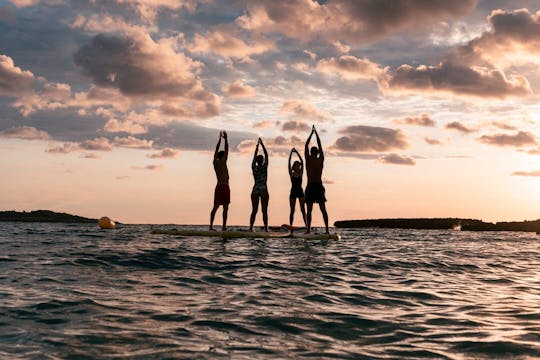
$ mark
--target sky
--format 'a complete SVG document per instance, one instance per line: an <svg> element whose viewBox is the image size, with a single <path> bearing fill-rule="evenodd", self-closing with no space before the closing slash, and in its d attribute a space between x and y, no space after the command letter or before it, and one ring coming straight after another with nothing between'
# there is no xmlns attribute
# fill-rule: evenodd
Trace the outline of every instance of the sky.
<svg viewBox="0 0 540 360"><path fill-rule="evenodd" d="M492 221L540 219L540 5L539 1L471 0L326 0L249 1L185 0L0 0L0 167L0 210L50 209L91 217L107 216L126 223L207 223L216 182L211 159L221 130L228 130L230 142L229 170L231 191L230 224L248 224L253 180L250 165L257 138L261 136L269 148L269 221L275 225L288 222L290 181L287 171L287 157L292 146L302 151L312 124L318 128L325 153L324 181L330 222L347 219L405 217L464 217ZM314 224L322 224L321 214L315 210Z"/></svg>

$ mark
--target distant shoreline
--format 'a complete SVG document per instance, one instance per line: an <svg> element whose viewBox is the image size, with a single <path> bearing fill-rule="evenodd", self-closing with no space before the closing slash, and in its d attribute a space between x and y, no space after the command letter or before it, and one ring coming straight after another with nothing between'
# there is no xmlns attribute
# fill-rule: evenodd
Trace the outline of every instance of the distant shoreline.
<svg viewBox="0 0 540 360"><path fill-rule="evenodd" d="M55 212L48 210L36 210L27 212L25 211L20 212L16 211L0 211L0 221L5 222L40 222L63 223L97 223L98 220L69 214L67 213Z"/></svg>
<svg viewBox="0 0 540 360"><path fill-rule="evenodd" d="M376 228L399 229L434 230L450 230L473 231L504 231L527 232L540 232L540 219L532 221L512 222L500 222L492 223L474 219L450 218L396 218L392 219L373 219L336 221L333 225L337 228Z"/></svg>
<svg viewBox="0 0 540 360"><path fill-rule="evenodd" d="M367 228L400 229L429 230L450 230L473 231L489 231L540 232L540 219L531 221L513 222L499 222L493 223L475 219L451 218L387 218L381 219L341 220L334 223L334 227L344 229ZM62 223L97 223L97 219L88 218L71 214L46 210L36 210L32 211L0 211L0 222L39 222Z"/></svg>

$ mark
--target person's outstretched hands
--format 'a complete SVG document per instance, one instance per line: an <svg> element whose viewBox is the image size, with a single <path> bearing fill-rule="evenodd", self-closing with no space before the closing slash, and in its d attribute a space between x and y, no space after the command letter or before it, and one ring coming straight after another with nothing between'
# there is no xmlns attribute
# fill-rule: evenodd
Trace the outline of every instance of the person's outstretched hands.
<svg viewBox="0 0 540 360"><path fill-rule="evenodd" d="M223 131L222 134L223 138L226 139L227 139L227 135L226 131Z"/></svg>

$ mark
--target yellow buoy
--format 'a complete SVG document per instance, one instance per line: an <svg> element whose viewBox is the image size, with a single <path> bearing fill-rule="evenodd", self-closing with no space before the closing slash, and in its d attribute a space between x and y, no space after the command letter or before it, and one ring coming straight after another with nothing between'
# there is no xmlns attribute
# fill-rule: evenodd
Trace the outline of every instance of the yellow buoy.
<svg viewBox="0 0 540 360"><path fill-rule="evenodd" d="M104 216L105 217L101 217L98 221L98 226L102 229L115 229L115 222L108 217Z"/></svg>

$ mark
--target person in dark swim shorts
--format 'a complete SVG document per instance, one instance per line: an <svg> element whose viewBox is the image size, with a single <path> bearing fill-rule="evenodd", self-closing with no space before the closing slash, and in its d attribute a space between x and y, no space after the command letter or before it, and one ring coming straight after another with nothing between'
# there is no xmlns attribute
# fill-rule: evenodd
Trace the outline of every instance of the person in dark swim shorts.
<svg viewBox="0 0 540 360"><path fill-rule="evenodd" d="M307 173L308 182L305 193L305 200L307 208L307 233L311 233L311 225L313 204L318 203L324 220L326 233L329 233L328 220L328 216L325 204L326 200L325 193L325 189L322 183L322 172L324 164L324 154L319 136L314 126L305 144L306 171ZM309 144L314 133L316 135L317 147L315 145L309 150Z"/></svg>
<svg viewBox="0 0 540 360"><path fill-rule="evenodd" d="M222 230L225 231L226 229L228 209L230 201L229 174L227 166L228 152L228 140L226 131L222 131L220 134L219 140L216 146L214 155L213 164L217 180L217 184L215 188L214 197L214 204L210 216L210 224L209 229L214 230L213 225L216 212L219 206L223 206L223 223ZM222 138L224 139L224 150L219 151Z"/></svg>

